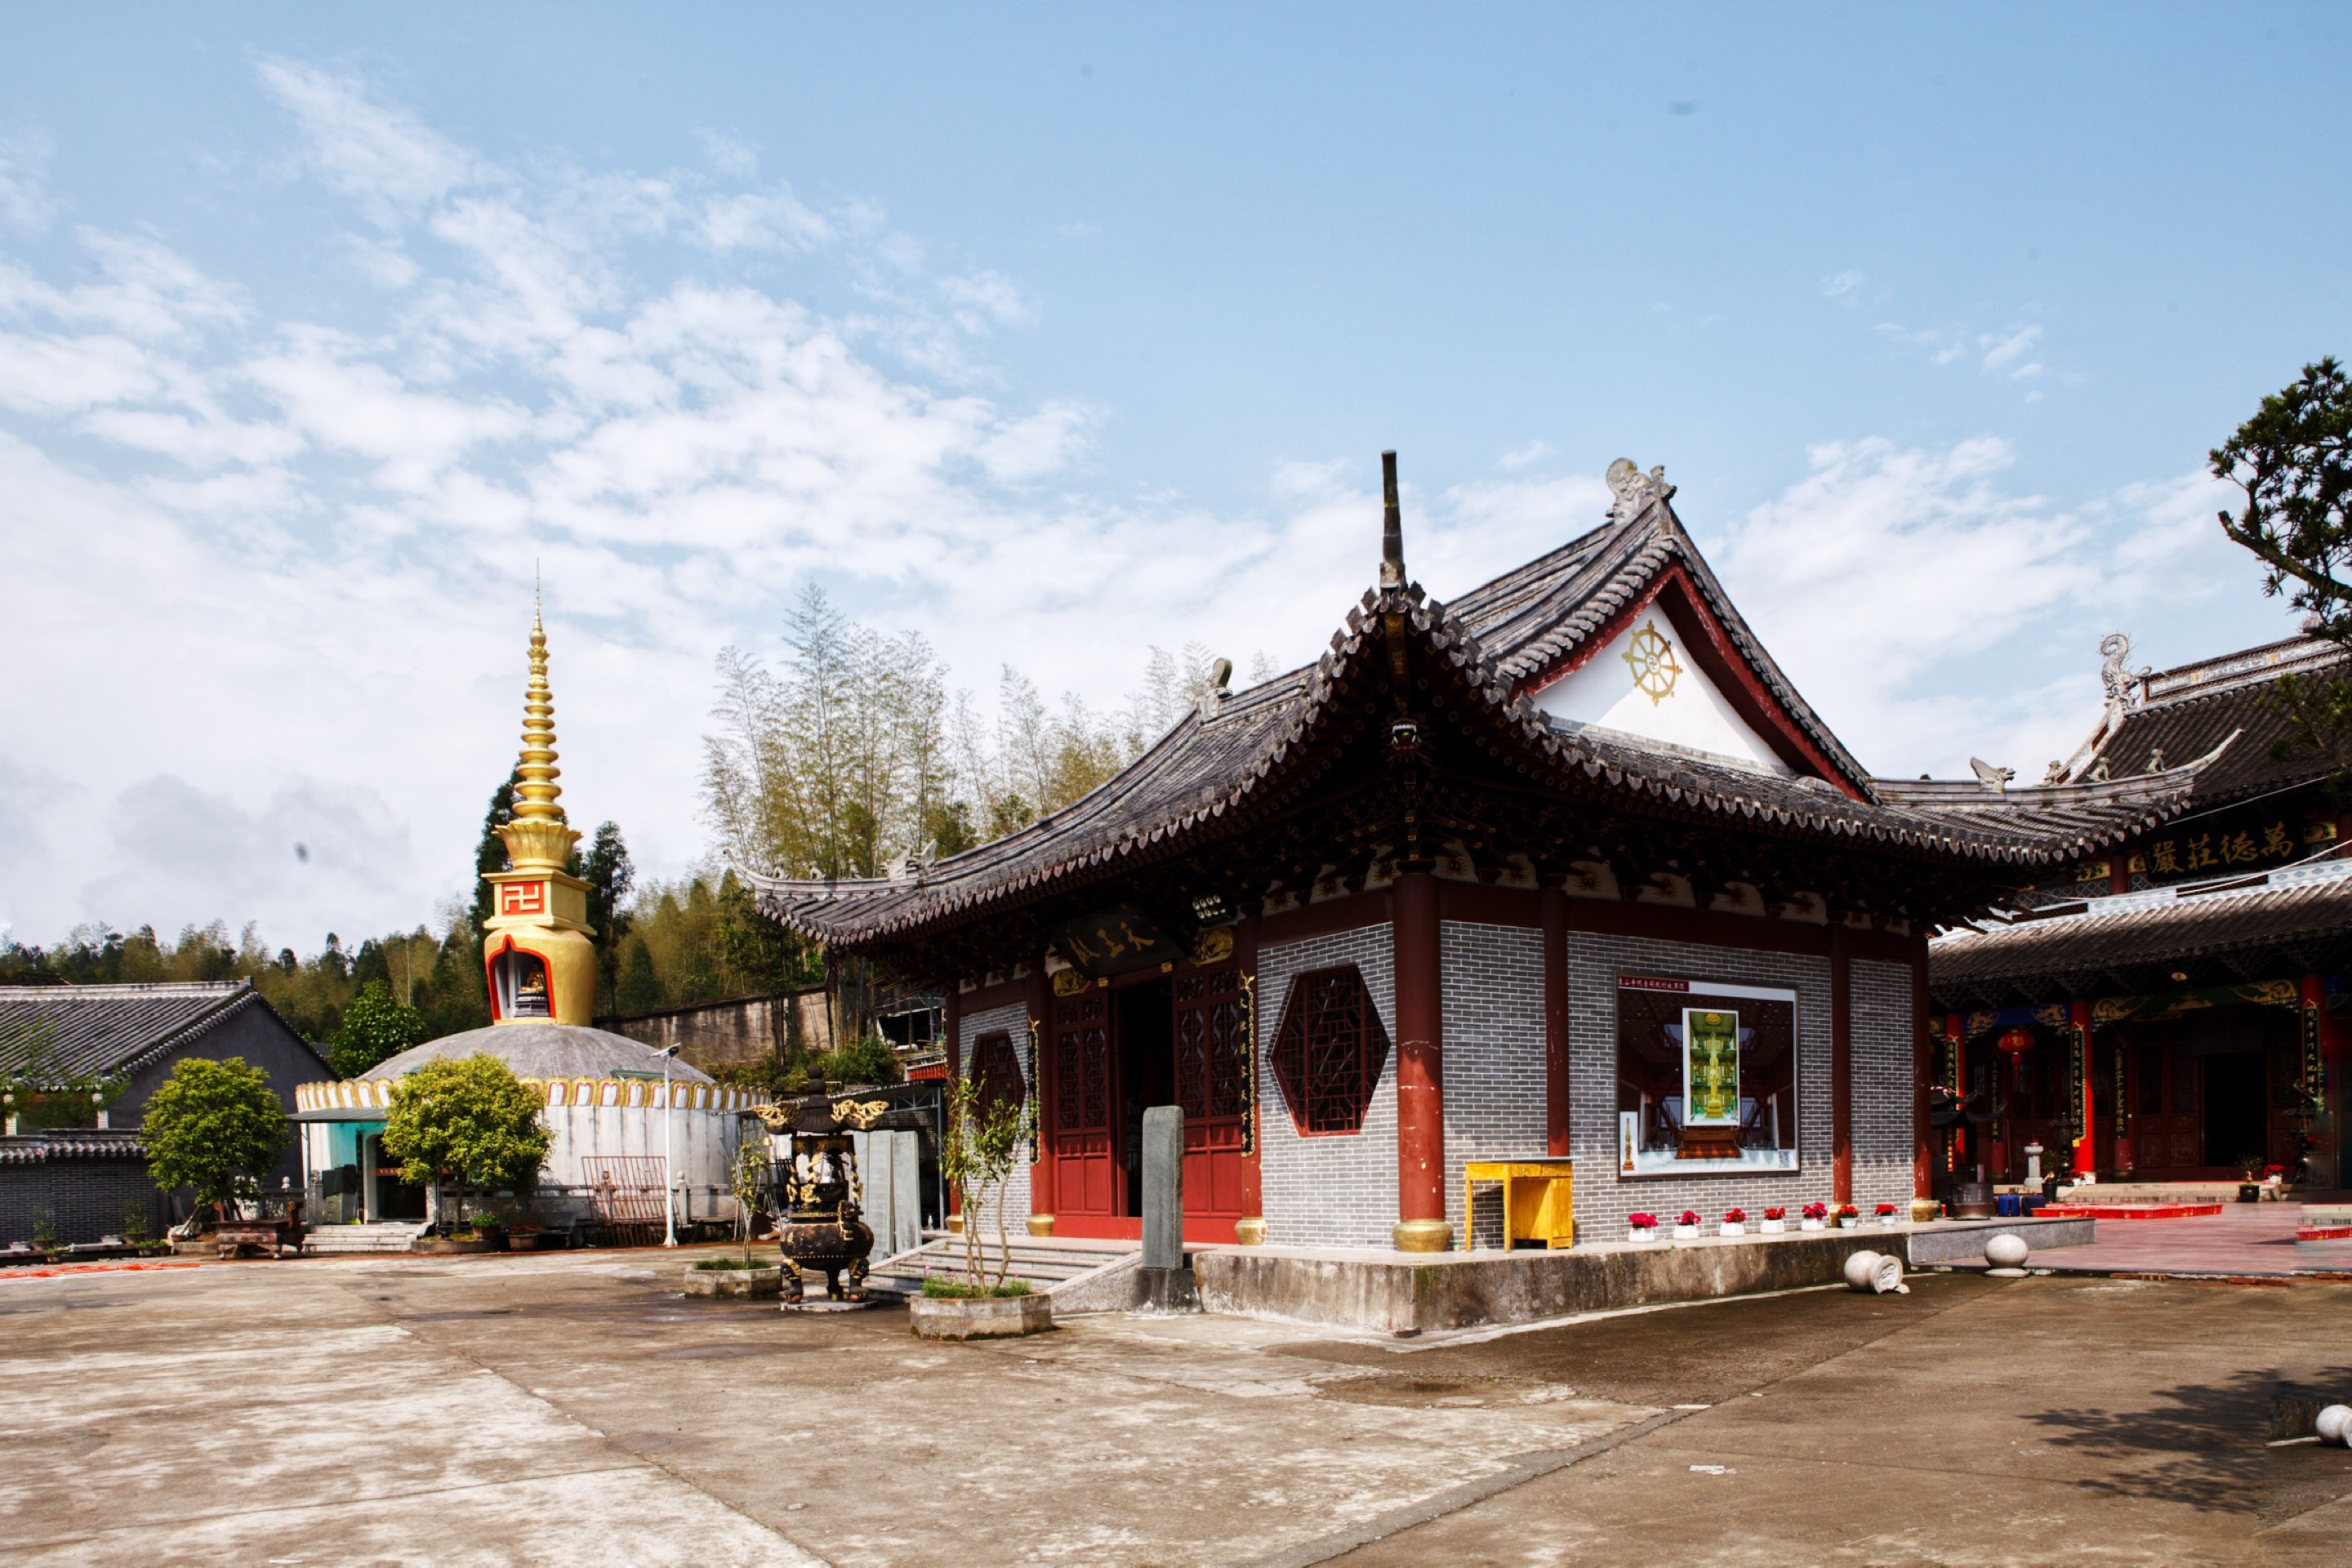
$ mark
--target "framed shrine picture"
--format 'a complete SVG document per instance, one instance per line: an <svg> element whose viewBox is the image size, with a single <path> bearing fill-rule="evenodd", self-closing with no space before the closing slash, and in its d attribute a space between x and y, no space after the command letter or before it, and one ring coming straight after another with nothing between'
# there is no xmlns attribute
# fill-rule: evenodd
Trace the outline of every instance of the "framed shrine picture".
<svg viewBox="0 0 2352 1568"><path fill-rule="evenodd" d="M1793 989L1691 978L1620 974L1616 993L1619 1173L1628 1177L1791 1171L1799 1168L1797 1085L1797 994Z"/></svg>

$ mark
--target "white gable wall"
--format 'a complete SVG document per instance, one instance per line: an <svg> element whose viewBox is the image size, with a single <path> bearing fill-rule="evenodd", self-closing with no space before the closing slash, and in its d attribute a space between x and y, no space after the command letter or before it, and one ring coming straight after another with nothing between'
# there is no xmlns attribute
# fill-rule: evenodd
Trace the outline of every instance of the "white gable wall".
<svg viewBox="0 0 2352 1568"><path fill-rule="evenodd" d="M1744 720L1698 667L1669 617L1654 609L1638 616L1583 665L1534 694L1536 707L1571 723L1593 725L1763 767L1784 777L1793 772ZM1669 692L1656 701L1635 685L1633 670L1625 656L1643 629L1651 627L1670 645L1674 662L1680 667Z"/></svg>

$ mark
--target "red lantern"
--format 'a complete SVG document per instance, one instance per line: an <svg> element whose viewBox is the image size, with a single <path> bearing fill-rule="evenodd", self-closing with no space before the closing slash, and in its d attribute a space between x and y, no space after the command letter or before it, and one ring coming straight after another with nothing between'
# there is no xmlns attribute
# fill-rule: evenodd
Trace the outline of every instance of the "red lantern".
<svg viewBox="0 0 2352 1568"><path fill-rule="evenodd" d="M2036 1042L2033 1034L2021 1026L2005 1031L1997 1038L1997 1047L2002 1053L2014 1058L2032 1048Z"/></svg>

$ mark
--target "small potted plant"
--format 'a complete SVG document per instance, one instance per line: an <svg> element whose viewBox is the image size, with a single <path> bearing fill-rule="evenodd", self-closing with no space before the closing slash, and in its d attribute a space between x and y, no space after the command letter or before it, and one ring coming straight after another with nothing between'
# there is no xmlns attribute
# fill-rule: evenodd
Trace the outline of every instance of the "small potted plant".
<svg viewBox="0 0 2352 1568"><path fill-rule="evenodd" d="M1876 1205L1874 1210L1874 1222L1877 1226L1884 1228L1895 1226L1899 1223L1897 1205L1883 1202Z"/></svg>
<svg viewBox="0 0 2352 1568"><path fill-rule="evenodd" d="M1654 1215L1643 1212L1636 1212L1628 1215L1629 1239L1636 1243L1647 1243L1655 1241L1658 1221Z"/></svg>
<svg viewBox="0 0 2352 1568"><path fill-rule="evenodd" d="M1775 1206L1765 1209L1759 1227L1761 1234L1771 1235L1783 1234L1786 1230L1786 1208Z"/></svg>
<svg viewBox="0 0 2352 1568"><path fill-rule="evenodd" d="M1819 1232L1826 1227L1829 1212L1827 1205L1820 1202L1811 1202L1802 1206L1800 1230L1807 1232Z"/></svg>
<svg viewBox="0 0 2352 1568"><path fill-rule="evenodd" d="M1858 1229L1862 1224L1859 1210L1851 1203L1839 1205L1835 1215L1838 1227L1844 1229Z"/></svg>
<svg viewBox="0 0 2352 1568"><path fill-rule="evenodd" d="M2262 1197L2262 1184L2258 1179L2262 1172L2263 1157L2257 1154L2244 1153L2240 1156L2237 1163L2242 1172L2242 1180L2238 1189L2238 1201L2243 1203L2260 1202Z"/></svg>
<svg viewBox="0 0 2352 1568"><path fill-rule="evenodd" d="M1724 1213L1718 1232L1725 1237L1740 1237L1746 1234L1746 1215L1742 1208L1736 1206Z"/></svg>
<svg viewBox="0 0 2352 1568"><path fill-rule="evenodd" d="M1678 1216L1674 1231L1674 1238L1677 1240L1696 1239L1700 1235L1701 1217L1696 1210L1686 1209Z"/></svg>

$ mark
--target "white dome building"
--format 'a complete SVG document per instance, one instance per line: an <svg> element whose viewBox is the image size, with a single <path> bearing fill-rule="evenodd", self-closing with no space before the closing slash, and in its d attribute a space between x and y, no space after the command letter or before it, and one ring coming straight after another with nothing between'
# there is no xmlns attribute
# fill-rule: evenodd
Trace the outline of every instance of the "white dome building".
<svg viewBox="0 0 2352 1568"><path fill-rule="evenodd" d="M396 1164L382 1152L381 1136L399 1081L429 1061L492 1056L542 1098L552 1142L535 1192L496 1204L544 1226L590 1226L656 1240L664 1227L662 1192L670 1191L678 1224L735 1218L729 1181L744 1124L740 1112L767 1100L765 1093L720 1086L698 1068L628 1037L590 1026L595 972L583 883L562 869L577 835L560 808L544 631L535 621L517 804L512 821L500 828L513 868L488 874L497 911L486 924L484 952L494 1024L423 1044L377 1065L353 1079L302 1085L296 1090L306 1170L320 1201L320 1223L428 1219L429 1194L399 1182Z"/></svg>

